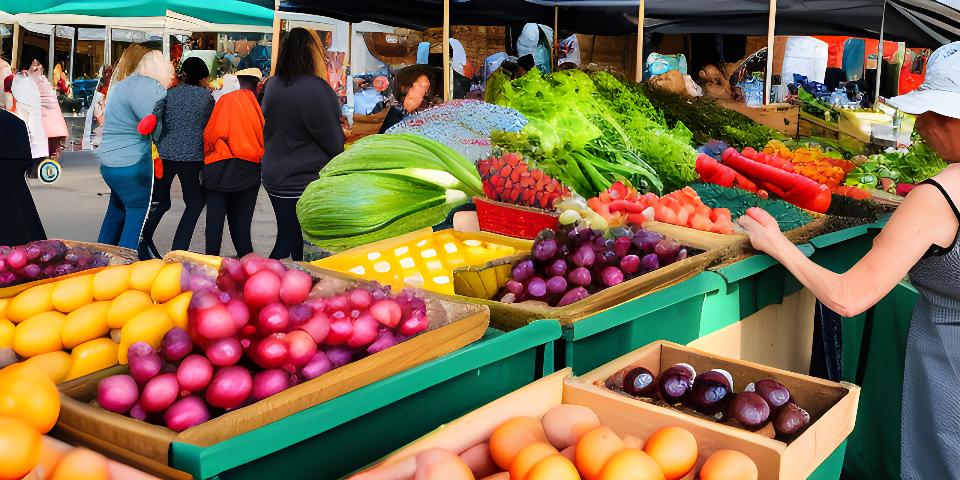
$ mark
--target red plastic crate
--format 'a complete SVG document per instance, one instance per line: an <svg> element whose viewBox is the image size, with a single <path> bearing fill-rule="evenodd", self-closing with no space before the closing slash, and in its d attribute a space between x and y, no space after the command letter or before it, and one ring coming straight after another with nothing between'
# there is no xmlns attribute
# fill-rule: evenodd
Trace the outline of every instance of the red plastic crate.
<svg viewBox="0 0 960 480"><path fill-rule="evenodd" d="M557 213L544 210L514 205L479 197L473 197L481 230L517 238L530 239L535 239L539 232L547 228L557 230L559 226Z"/></svg>

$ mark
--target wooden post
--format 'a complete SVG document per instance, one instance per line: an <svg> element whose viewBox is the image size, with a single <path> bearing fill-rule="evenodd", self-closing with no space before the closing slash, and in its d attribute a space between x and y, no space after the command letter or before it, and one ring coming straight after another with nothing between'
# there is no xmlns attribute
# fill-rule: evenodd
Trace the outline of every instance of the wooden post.
<svg viewBox="0 0 960 480"><path fill-rule="evenodd" d="M774 51L775 29L777 6L777 0L770 0L768 20L767 58L764 81L765 88L763 97L765 105L770 103L770 95L772 83L772 78Z"/></svg>
<svg viewBox="0 0 960 480"><path fill-rule="evenodd" d="M450 0L443 0L443 16L442 45L443 67L443 99L445 103L451 99L451 79L450 38Z"/></svg>
<svg viewBox="0 0 960 480"><path fill-rule="evenodd" d="M279 15L279 10L280 0L275 0L275 4L273 26L271 52L271 77L275 71L281 45L282 29L282 22Z"/></svg>
<svg viewBox="0 0 960 480"><path fill-rule="evenodd" d="M643 78L643 73L644 59L643 55L644 37L645 9L645 4L644 0L639 0L637 35L638 34L635 69L635 81L639 83Z"/></svg>
<svg viewBox="0 0 960 480"><path fill-rule="evenodd" d="M13 28L13 37L11 59L11 65L14 72L19 71L19 66L22 30L19 23L14 23Z"/></svg>
<svg viewBox="0 0 960 480"><path fill-rule="evenodd" d="M351 21L348 25L348 35L347 50L345 64L348 76L350 73L350 68L352 65L352 53L353 31L353 25Z"/></svg>
<svg viewBox="0 0 960 480"><path fill-rule="evenodd" d="M559 20L559 6L555 6L554 11L553 36L553 44L551 50L552 70L555 70L558 65L559 59L558 55L557 55L559 47L558 18Z"/></svg>
<svg viewBox="0 0 960 480"><path fill-rule="evenodd" d="M883 62L884 42L885 18L886 4L886 0L885 0L883 6L879 39L877 58L876 79L874 102L876 104L879 100L880 96L881 78L882 66Z"/></svg>

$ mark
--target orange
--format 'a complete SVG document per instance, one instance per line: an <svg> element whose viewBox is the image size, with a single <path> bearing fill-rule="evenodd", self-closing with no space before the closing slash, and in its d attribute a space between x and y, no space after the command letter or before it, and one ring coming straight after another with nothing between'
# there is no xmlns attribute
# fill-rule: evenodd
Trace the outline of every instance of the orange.
<svg viewBox="0 0 960 480"><path fill-rule="evenodd" d="M78 447L73 449L64 456L57 466L52 475L51 480L110 480L108 461L106 458L99 454L85 448Z"/></svg>
<svg viewBox="0 0 960 480"><path fill-rule="evenodd" d="M42 433L48 432L55 425L60 409L60 399L56 385L38 369L24 364L15 364L0 370L0 416L10 416L22 419L32 424Z"/></svg>
<svg viewBox="0 0 960 480"><path fill-rule="evenodd" d="M576 447L576 466L586 480L597 479L601 470L608 459L625 447L623 440L608 427L602 426L594 429L583 435Z"/></svg>
<svg viewBox="0 0 960 480"><path fill-rule="evenodd" d="M493 432L489 440L491 455L498 466L505 470L509 469L512 462L518 452L531 443L547 441L541 422L537 419L532 417L515 417L499 425Z"/></svg>
<svg viewBox="0 0 960 480"><path fill-rule="evenodd" d="M58 441L48 436L42 436L42 442L37 469L40 479L47 480L51 478L54 471L66 452Z"/></svg>
<svg viewBox="0 0 960 480"><path fill-rule="evenodd" d="M62 351L56 351L34 356L24 361L24 363L41 371L56 384L63 382L67 375L71 367L71 357L69 353Z"/></svg>
<svg viewBox="0 0 960 480"><path fill-rule="evenodd" d="M599 480L664 480L664 475L657 463L648 455L639 449L628 448L620 451L610 457L602 469L599 476Z"/></svg>
<svg viewBox="0 0 960 480"><path fill-rule="evenodd" d="M15 331L15 327L13 323L4 318L0 317L0 348L12 348Z"/></svg>
<svg viewBox="0 0 960 480"><path fill-rule="evenodd" d="M732 450L719 450L710 456L701 469L699 474L701 480L757 480L759 475L757 467L751 458L740 452Z"/></svg>
<svg viewBox="0 0 960 480"><path fill-rule="evenodd" d="M438 448L434 448L419 453L416 457L416 472L414 480L476 480L469 467L454 453Z"/></svg>
<svg viewBox="0 0 960 480"><path fill-rule="evenodd" d="M6 316L12 323L16 324L41 313L53 310L53 306L51 295L56 283L49 283L32 287L18 294L10 300L6 308Z"/></svg>
<svg viewBox="0 0 960 480"><path fill-rule="evenodd" d="M130 274L132 270L132 266L128 265L109 266L93 275L93 291L94 299L100 301L108 301L112 300L122 293L130 289Z"/></svg>
<svg viewBox="0 0 960 480"><path fill-rule="evenodd" d="M587 432L600 425L600 420L594 411L585 406L568 404L561 404L552 408L542 417L541 421L548 439L553 446L560 450L575 444Z"/></svg>
<svg viewBox="0 0 960 480"><path fill-rule="evenodd" d="M39 461L41 448L41 435L34 426L27 422L18 418L0 416L0 480L7 480L20 479L34 469Z"/></svg>
<svg viewBox="0 0 960 480"><path fill-rule="evenodd" d="M510 466L509 472L511 480L523 480L531 468L545 458L558 453L556 449L547 443L537 442L528 445L518 452Z"/></svg>
<svg viewBox="0 0 960 480"><path fill-rule="evenodd" d="M138 290L127 290L116 297L110 304L107 314L107 323L109 327L113 329L122 328L128 320L154 305L151 298L148 294Z"/></svg>
<svg viewBox="0 0 960 480"><path fill-rule="evenodd" d="M556 454L548 457L542 460L533 467L528 473L524 480L580 480L580 476L575 465L562 455Z"/></svg>
<svg viewBox="0 0 960 480"><path fill-rule="evenodd" d="M659 465L663 472L666 480L675 480L683 477L693 469L696 464L698 456L698 444L693 434L681 427L665 427L657 430L649 437L643 450Z"/></svg>

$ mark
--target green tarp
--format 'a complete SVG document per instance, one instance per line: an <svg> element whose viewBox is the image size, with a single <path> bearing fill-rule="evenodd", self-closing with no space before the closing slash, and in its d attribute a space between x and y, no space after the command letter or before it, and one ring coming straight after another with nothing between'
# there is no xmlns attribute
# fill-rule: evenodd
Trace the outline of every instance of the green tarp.
<svg viewBox="0 0 960 480"><path fill-rule="evenodd" d="M251 2L236 0L71 0L0 0L0 10L13 14L27 13L38 14L53 14L62 15L66 14L121 18L164 17L168 10L202 20L209 23L242 25L269 26L273 23L274 11Z"/></svg>

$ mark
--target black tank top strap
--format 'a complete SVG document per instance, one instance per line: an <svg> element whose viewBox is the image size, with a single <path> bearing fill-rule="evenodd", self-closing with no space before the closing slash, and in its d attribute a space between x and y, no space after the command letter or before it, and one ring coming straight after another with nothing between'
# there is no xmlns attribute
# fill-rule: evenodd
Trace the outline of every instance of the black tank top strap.
<svg viewBox="0 0 960 480"><path fill-rule="evenodd" d="M937 188L942 194L945 199L948 203L958 220L960 222L960 210L955 203L952 198L946 190L940 183L935 180L931 178L922 182L921 184L928 184L933 186Z"/></svg>

